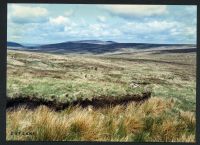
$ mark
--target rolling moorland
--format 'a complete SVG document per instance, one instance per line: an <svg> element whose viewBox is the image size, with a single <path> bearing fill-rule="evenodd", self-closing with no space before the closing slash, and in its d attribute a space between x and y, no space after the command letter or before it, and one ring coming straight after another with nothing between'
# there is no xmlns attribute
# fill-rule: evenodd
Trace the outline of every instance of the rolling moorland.
<svg viewBox="0 0 200 145"><path fill-rule="evenodd" d="M67 140L80 141L124 141L147 142L195 142L196 122L196 47L193 45L181 45L131 44L125 44L109 41L93 41L88 41L70 42L32 47L27 47L20 44L16 44L8 45L7 70L7 95L8 99L7 106L6 136L7 140L69 141ZM19 132L26 133L30 131L34 133L30 135L19 135Z"/></svg>

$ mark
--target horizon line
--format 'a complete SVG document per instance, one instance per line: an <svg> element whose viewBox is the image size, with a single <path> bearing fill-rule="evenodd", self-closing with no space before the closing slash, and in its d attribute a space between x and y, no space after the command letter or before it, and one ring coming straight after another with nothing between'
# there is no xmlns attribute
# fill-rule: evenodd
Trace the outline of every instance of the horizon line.
<svg viewBox="0 0 200 145"><path fill-rule="evenodd" d="M80 40L75 40L65 41L50 43L42 43L44 44L40 43L31 43L23 42L9 41L8 39L7 43L10 42L17 43L23 45L48 45L57 44L71 42L86 41L100 41L107 42L122 43L126 43L141 44L155 44L160 45L158 44L163 45L161 44L166 45L197 45L197 43L156 43L140 42L120 42L111 40L107 40L91 39L85 39L87 40L82 39Z"/></svg>

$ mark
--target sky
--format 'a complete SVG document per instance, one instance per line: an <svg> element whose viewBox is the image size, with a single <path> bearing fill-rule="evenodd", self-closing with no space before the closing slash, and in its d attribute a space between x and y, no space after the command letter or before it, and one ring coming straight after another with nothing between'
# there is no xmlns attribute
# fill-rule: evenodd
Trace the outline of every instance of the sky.
<svg viewBox="0 0 200 145"><path fill-rule="evenodd" d="M80 4L8 4L7 23L7 40L20 43L33 44L44 44L64 42L68 41L87 40L92 40L113 41L127 43L145 43L168 44L196 44L197 7L192 5L188 6L184 5L114 5Z"/></svg>

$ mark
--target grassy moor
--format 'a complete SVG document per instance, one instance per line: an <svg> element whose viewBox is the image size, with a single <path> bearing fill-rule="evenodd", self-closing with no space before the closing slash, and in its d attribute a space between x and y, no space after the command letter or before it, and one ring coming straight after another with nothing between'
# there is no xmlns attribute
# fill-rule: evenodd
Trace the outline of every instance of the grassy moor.
<svg viewBox="0 0 200 145"><path fill-rule="evenodd" d="M96 55L87 55L70 54L66 55L8 50L8 94L10 105L7 109L7 140L62 140L120 141L165 141L195 142L195 113L196 77L195 73L196 69L196 56L195 52L185 53L159 53L159 50L148 52L143 51L135 53L128 53ZM29 130L33 131L35 135L29 136L25 136L10 135L10 130L25 132ZM150 93L146 100L141 100L145 93ZM45 102L37 105L37 100ZM27 97L29 101L24 101ZM125 98L134 98L129 100ZM92 104L94 98L96 99ZM140 101L133 101L138 99Z"/></svg>

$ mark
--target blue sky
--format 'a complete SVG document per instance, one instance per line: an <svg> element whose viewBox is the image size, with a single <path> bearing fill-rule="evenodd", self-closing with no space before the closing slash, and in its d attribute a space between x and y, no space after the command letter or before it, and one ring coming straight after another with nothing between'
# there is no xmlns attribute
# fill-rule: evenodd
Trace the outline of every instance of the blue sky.
<svg viewBox="0 0 200 145"><path fill-rule="evenodd" d="M196 44L196 40L197 10L196 6L172 5L107 5L81 4L15 4L8 4L8 26L7 33L8 31L7 40L21 43L38 44L43 44L69 41L84 40L101 40L122 42L143 43L156 43L179 44Z"/></svg>

